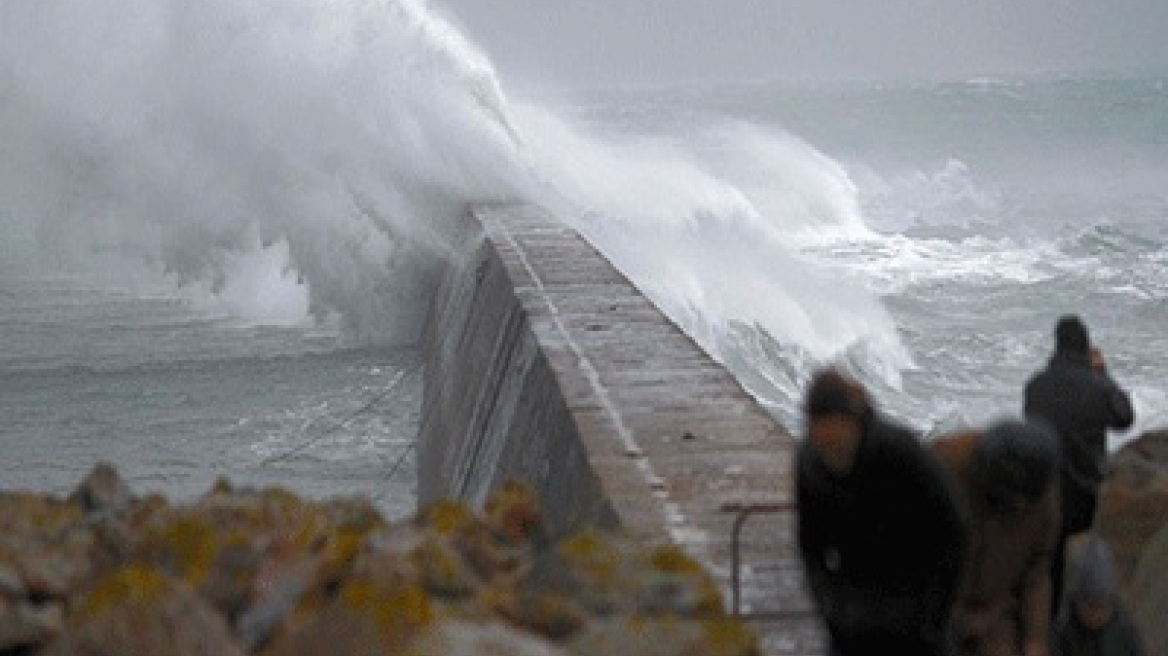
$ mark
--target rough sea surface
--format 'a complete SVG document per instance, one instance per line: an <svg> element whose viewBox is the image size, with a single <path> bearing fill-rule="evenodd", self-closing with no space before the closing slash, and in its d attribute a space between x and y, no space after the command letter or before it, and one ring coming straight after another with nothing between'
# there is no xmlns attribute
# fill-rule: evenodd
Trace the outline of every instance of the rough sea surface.
<svg viewBox="0 0 1168 656"><path fill-rule="evenodd" d="M99 459L116 463L135 493L159 492L181 499L202 495L221 475L239 486L282 486L313 498L360 494L372 498L386 515L398 517L413 511L412 441L416 430L421 376L417 350L402 348L342 349L326 330L254 326L199 310L172 289L110 287L88 277L5 279L0 286L0 434L5 456L0 464L0 488L40 490L64 495L70 492Z"/></svg>
<svg viewBox="0 0 1168 656"><path fill-rule="evenodd" d="M541 203L570 222L796 432L800 389L814 366L838 361L864 379L881 407L928 433L1018 413L1023 381L1049 355L1054 321L1064 312L1081 312L1137 406L1137 426L1114 443L1168 420L1168 75L1059 76L837 87L764 83L600 90L529 88L500 76L472 41L418 3L293 0L133 0L77 5L59 0L8 0L0 11L0 439L0 487L64 492L99 459L113 460L137 493L200 494L221 474L242 485L280 484L313 496L369 494L393 517L413 509L412 445L420 402L419 329L435 282L467 204L505 199Z"/></svg>

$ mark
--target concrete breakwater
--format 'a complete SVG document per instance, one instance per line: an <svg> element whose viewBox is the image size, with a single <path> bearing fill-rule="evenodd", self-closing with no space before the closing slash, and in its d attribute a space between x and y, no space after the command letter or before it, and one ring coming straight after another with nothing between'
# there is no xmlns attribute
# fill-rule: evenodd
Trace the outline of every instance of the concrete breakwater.
<svg viewBox="0 0 1168 656"><path fill-rule="evenodd" d="M472 227L451 266L431 309L423 347L427 370L419 442L419 506L447 497L480 507L493 490L510 479L521 479L536 489L553 533L563 534L587 526L617 527L647 544L677 544L715 575L730 599L734 577L732 539L737 505L770 504L769 514L755 518L741 536L742 597L766 612L769 653L817 653L823 649L822 635L804 586L795 543L792 458L796 444L719 363L715 362L579 235L537 207L525 204L474 207Z"/></svg>

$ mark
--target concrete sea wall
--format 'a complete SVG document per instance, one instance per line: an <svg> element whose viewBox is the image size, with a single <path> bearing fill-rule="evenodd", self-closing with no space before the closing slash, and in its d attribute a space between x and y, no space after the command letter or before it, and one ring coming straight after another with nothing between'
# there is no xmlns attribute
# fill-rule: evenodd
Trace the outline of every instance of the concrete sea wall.
<svg viewBox="0 0 1168 656"><path fill-rule="evenodd" d="M475 222L461 258L454 260L433 306L425 333L426 382L419 442L419 504L446 497L467 501L479 508L498 484L515 477L534 483L556 531L561 532L589 523L615 527L619 522L593 470L550 358L570 356L569 350L546 351L536 328L547 338L563 337L549 332L551 315L540 305L539 290L530 279L525 290L514 277L526 275L522 253L508 247L509 233L496 233L497 239L488 239L479 228L489 224ZM563 230L534 235L546 243L564 236ZM593 279L592 284L607 292L605 280ZM486 211L479 214L489 220L502 215Z"/></svg>
<svg viewBox="0 0 1168 656"><path fill-rule="evenodd" d="M767 611L771 653L818 653L823 641L803 585L794 534L792 458L796 444L718 362L709 357L578 234L531 204L474 207L468 235L452 262L430 312L425 333L426 378L419 439L419 505L444 497L462 499L479 508L494 488L513 477L535 486L553 532L563 533L589 525L618 527L649 543L676 543L708 568L732 595L734 506L768 504L742 534L743 598Z"/></svg>

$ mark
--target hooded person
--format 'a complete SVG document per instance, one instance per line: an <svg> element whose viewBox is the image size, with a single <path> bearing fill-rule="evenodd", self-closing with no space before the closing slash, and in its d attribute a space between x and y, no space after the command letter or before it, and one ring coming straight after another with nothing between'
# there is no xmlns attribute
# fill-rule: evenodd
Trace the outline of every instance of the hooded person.
<svg viewBox="0 0 1168 656"><path fill-rule="evenodd" d="M854 380L830 368L816 373L807 389L804 407L807 433L798 450L795 467L798 508L798 543L810 589L829 632L831 656L894 654L901 656L946 656L952 653L949 621L968 538L968 523L943 470L915 433L880 416L872 407L865 390Z"/></svg>
<svg viewBox="0 0 1168 656"><path fill-rule="evenodd" d="M1058 620L1056 640L1059 656L1144 656L1146 652L1142 638L1119 593L1114 558L1109 545L1099 535L1091 534L1086 537L1069 581L1067 601Z"/></svg>
<svg viewBox="0 0 1168 656"><path fill-rule="evenodd" d="M1066 543L1071 536L1089 529L1093 523L1099 490L1106 473L1108 429L1124 430L1134 423L1134 413L1129 396L1109 375L1101 351L1092 345L1088 328L1079 316L1070 314L1060 317L1055 326L1055 351L1044 369L1034 374L1026 384L1024 409L1027 416L1040 418L1052 424L1060 440L1061 458L1060 475L1062 528L1052 563L1052 616L1057 612L1063 589Z"/></svg>
<svg viewBox="0 0 1168 656"><path fill-rule="evenodd" d="M1035 421L1001 420L980 431L970 430L936 438L932 444L933 451L950 473L971 516L971 539L953 615L953 627L960 656L1047 656L1050 644L1050 561L1059 535L1058 456L1057 439L1048 426Z"/></svg>

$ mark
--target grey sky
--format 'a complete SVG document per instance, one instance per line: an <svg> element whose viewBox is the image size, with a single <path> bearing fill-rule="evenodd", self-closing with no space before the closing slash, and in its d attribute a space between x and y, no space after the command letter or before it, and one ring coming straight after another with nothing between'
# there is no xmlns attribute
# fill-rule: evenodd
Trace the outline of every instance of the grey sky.
<svg viewBox="0 0 1168 656"><path fill-rule="evenodd" d="M1168 0L431 0L432 7L458 24L485 51L505 78L571 85L595 85L755 79L847 81L1141 68L1168 69Z"/></svg>

